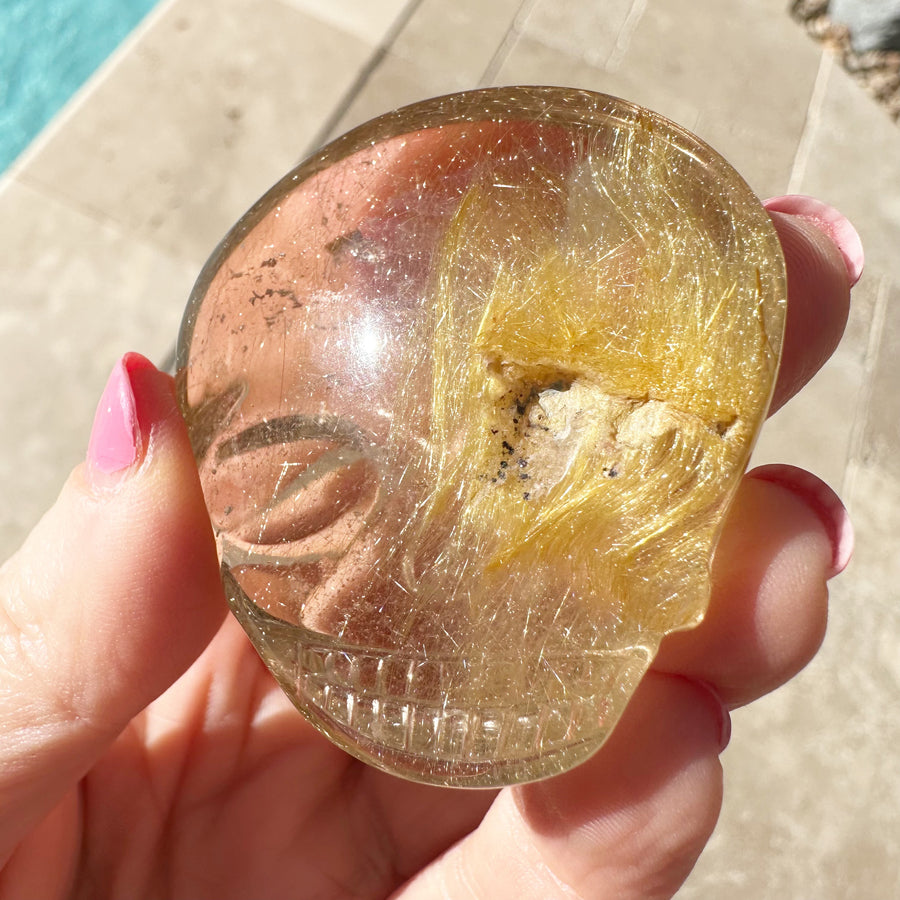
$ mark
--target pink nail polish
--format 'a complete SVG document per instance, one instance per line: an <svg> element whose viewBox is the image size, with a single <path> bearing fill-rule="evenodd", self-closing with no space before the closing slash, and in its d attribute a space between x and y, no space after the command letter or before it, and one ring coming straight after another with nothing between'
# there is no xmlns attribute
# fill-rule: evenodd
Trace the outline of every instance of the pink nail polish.
<svg viewBox="0 0 900 900"><path fill-rule="evenodd" d="M787 195L766 200L763 205L769 212L777 212L796 216L809 222L829 237L838 248L846 267L851 287L859 281L864 267L864 251L859 234L847 218L834 208L814 198L802 195Z"/></svg>
<svg viewBox="0 0 900 900"><path fill-rule="evenodd" d="M142 452L142 436L131 375L138 368L152 365L140 355L131 353L122 357L113 369L98 405L91 433L87 454L88 465L93 472L108 475L121 473L135 464Z"/></svg>
<svg viewBox="0 0 900 900"><path fill-rule="evenodd" d="M851 559L854 545L854 533L849 514L837 494L826 484L811 473L797 467L780 464L774 464L757 468L748 473L749 477L780 485L805 501L816 513L823 524L832 546L832 564L828 577L834 577L845 569Z"/></svg>

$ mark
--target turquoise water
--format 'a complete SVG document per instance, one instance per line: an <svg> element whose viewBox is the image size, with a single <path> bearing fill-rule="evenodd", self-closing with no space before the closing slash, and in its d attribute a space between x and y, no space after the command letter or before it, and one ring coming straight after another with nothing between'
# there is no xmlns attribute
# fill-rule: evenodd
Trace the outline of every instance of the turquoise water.
<svg viewBox="0 0 900 900"><path fill-rule="evenodd" d="M4 170L155 4L157 0L0 0L0 171Z"/></svg>

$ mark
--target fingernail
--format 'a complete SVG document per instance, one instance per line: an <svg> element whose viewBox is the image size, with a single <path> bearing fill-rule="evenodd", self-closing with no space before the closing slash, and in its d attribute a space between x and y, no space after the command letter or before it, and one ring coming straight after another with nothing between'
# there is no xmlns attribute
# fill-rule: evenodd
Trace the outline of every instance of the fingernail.
<svg viewBox="0 0 900 900"><path fill-rule="evenodd" d="M101 477L120 476L132 467L143 454L143 442L132 376L139 368L152 367L151 363L139 354L129 353L122 357L112 370L96 411L88 447L87 458L89 468L92 473Z"/></svg>
<svg viewBox="0 0 900 900"><path fill-rule="evenodd" d="M811 223L830 238L838 249L844 261L851 287L859 281L864 267L864 251L859 234L847 218L834 208L814 198L802 195L787 195L766 200L763 205L769 212L778 212L796 216Z"/></svg>
<svg viewBox="0 0 900 900"><path fill-rule="evenodd" d="M713 703L713 708L717 718L719 733L719 753L723 752L729 745L732 733L732 724L729 711L727 707L722 700L717 690L710 683L703 681L697 681L696 684L703 689L711 696Z"/></svg>
<svg viewBox="0 0 900 900"><path fill-rule="evenodd" d="M749 477L780 485L802 499L818 516L824 527L832 548L832 562L828 578L838 575L846 568L852 556L854 544L854 533L849 514L838 496L828 485L812 474L798 467L779 464L774 464L757 468L748 473Z"/></svg>

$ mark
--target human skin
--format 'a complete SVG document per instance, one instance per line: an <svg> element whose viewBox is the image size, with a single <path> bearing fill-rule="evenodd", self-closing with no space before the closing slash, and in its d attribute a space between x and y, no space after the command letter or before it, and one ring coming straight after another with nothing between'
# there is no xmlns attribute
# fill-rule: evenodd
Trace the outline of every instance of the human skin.
<svg viewBox="0 0 900 900"><path fill-rule="evenodd" d="M718 815L722 789L719 755L728 735L728 709L750 702L788 680L811 659L824 636L828 581L847 561L851 531L841 508L825 487L785 466L745 475L715 556L713 596L707 617L697 629L670 636L608 743L590 761L563 776L498 792L452 790L412 784L369 768L333 746L296 713L226 609L210 527L191 450L169 378L138 357L128 361L138 439L132 463L118 469L88 461L73 472L56 503L0 574L0 898L377 898L661 898L673 896L706 843ZM851 286L862 264L857 237L809 201L783 197L770 207L786 255L790 295L785 350L773 408L783 405L828 358L844 330Z"/></svg>

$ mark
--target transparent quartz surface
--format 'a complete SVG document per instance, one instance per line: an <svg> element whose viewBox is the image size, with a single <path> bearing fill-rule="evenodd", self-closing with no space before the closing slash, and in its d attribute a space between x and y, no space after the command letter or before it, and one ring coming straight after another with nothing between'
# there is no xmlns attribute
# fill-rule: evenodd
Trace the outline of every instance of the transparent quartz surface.
<svg viewBox="0 0 900 900"><path fill-rule="evenodd" d="M720 527L766 411L776 373L785 309L785 276L779 244L765 211L735 171L700 140L656 114L611 97L560 88L500 88L429 100L379 118L337 140L282 179L235 226L206 265L190 298L179 345L179 396L190 428L231 607L277 680L303 714L346 751L403 777L446 785L493 786L552 776L588 758L606 739L666 633L697 624L708 605L710 565Z"/></svg>

